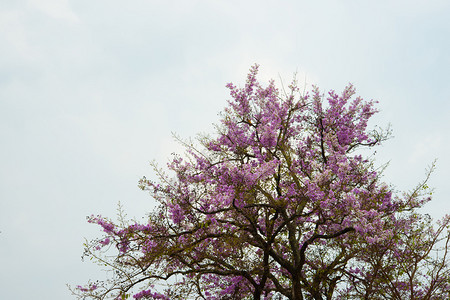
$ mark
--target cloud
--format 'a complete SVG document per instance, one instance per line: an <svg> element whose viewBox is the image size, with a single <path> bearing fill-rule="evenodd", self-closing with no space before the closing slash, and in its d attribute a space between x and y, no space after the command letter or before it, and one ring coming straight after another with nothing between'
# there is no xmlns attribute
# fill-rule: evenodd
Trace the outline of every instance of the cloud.
<svg viewBox="0 0 450 300"><path fill-rule="evenodd" d="M71 9L70 5L68 0L29 0L30 5L49 16L53 18L58 19L64 20L70 22L76 23L80 22L80 20L76 13Z"/></svg>
<svg viewBox="0 0 450 300"><path fill-rule="evenodd" d="M438 154L442 148L443 140L443 136L436 133L429 136L422 140L417 141L413 146L412 150L408 156L408 163L412 164L416 164L425 161L432 160L434 156Z"/></svg>
<svg viewBox="0 0 450 300"><path fill-rule="evenodd" d="M1 52L0 62L3 65L8 65L12 61L20 60L25 63L34 60L34 52L28 40L29 34L25 25L24 24L24 20L26 16L26 12L11 9L11 10L0 11L0 54Z"/></svg>

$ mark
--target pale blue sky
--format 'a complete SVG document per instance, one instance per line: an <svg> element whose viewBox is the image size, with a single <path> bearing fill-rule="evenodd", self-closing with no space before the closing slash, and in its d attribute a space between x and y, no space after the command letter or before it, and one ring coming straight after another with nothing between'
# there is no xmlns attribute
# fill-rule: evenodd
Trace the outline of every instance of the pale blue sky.
<svg viewBox="0 0 450 300"><path fill-rule="evenodd" d="M400 189L410 189L423 177L425 168L437 157L437 170L429 184L436 188L435 199L425 209L436 217L450 212L448 173L450 162L447 152L450 147L450 1L267 1L135 0L131 1L101 0L1 0L0 7L0 285L1 299L71 299L64 283L78 284L103 276L99 268L81 260L83 238L96 237L101 231L85 222L85 216L92 214L115 216L118 200L130 215L139 218L155 204L149 196L137 188L137 181L143 175L153 177L148 162L155 159L163 166L171 153L181 150L171 138L172 130L185 138L194 137L199 132L210 132L228 98L226 82L242 84L250 65L260 63L262 80L282 77L287 83L297 70L301 82L339 91L349 82L354 83L358 93L365 98L378 100L381 111L374 123L383 126L392 123L395 137L378 150L380 162L392 161L385 178Z"/></svg>

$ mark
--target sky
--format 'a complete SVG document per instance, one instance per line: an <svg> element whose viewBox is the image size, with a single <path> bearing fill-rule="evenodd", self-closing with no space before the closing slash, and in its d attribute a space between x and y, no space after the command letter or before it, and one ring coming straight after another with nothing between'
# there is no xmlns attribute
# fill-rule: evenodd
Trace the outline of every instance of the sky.
<svg viewBox="0 0 450 300"><path fill-rule="evenodd" d="M156 205L148 194L138 189L137 182L143 176L155 178L149 163L154 160L163 167L172 153L183 151L171 136L173 132L184 138L194 137L199 133L213 133L221 111L230 97L224 84L230 82L243 86L249 68L256 63L260 64L260 79L289 82L296 71L300 83L308 89L314 83L324 91L333 89L339 92L349 83L354 83L358 95L368 100L377 99L380 112L371 123L382 127L391 124L394 137L377 150L377 163L391 162L385 173L385 180L400 190L411 190L425 175L425 169L437 158L437 168L428 185L435 188L434 199L423 210L437 219L450 211L448 173L450 162L447 152L450 146L450 2L445 0L415 1L367 1L345 0L338 1L198 0L1 0L0 5L0 285L1 299L73 299L65 284L77 285L106 276L101 268L89 262L81 262L84 240L101 236L99 228L86 222L86 216L99 214L115 218L119 201L130 218L141 218Z"/></svg>

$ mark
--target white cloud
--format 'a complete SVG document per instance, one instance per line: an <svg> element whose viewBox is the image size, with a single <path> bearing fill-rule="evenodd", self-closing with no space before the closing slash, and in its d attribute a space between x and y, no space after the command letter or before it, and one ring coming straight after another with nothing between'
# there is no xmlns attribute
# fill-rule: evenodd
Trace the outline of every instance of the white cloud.
<svg viewBox="0 0 450 300"><path fill-rule="evenodd" d="M70 5L69 0L29 0L30 5L34 7L44 13L53 18L66 20L65 21L78 23L80 20L76 13L71 9Z"/></svg>
<svg viewBox="0 0 450 300"><path fill-rule="evenodd" d="M13 60L18 59L27 61L34 60L34 52L28 41L28 35L27 29L24 24L24 20L26 15L23 11L13 10L8 10L6 11L0 11L0 50L1 56L0 61L10 62Z"/></svg>
<svg viewBox="0 0 450 300"><path fill-rule="evenodd" d="M412 164L416 164L420 162L427 161L434 159L439 153L442 148L442 144L443 138L440 134L432 134L424 139L417 142L413 147L414 147L408 157L408 163Z"/></svg>

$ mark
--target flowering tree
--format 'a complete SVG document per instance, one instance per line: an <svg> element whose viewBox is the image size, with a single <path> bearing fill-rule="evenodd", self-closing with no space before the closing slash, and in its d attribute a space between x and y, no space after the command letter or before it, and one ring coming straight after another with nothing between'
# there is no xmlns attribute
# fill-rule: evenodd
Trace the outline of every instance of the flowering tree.
<svg viewBox="0 0 450 300"><path fill-rule="evenodd" d="M258 67L253 66L242 89L228 83L231 97L215 136L201 139L198 148L186 143L186 157L177 156L169 163L170 175L155 167L159 180L155 182L142 178L139 187L148 191L160 203L144 223L126 221L121 217L117 223L99 216L91 216L88 222L100 224L105 235L100 239L86 243L85 255L108 267L112 272L106 281L91 282L72 290L81 298L108 299L207 299L450 299L449 238L449 217L444 218L435 228L429 218L416 212L431 198L426 182L429 176L410 193L397 195L383 181L371 158L363 157L361 149L375 147L388 138L389 131L367 129L367 121L377 112L373 103L354 96L355 89L349 84L340 95L331 90L326 98L316 87L309 93L301 95L294 80L288 91L281 94L272 81L264 88L256 79Z"/></svg>

